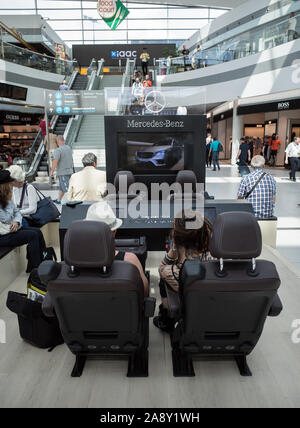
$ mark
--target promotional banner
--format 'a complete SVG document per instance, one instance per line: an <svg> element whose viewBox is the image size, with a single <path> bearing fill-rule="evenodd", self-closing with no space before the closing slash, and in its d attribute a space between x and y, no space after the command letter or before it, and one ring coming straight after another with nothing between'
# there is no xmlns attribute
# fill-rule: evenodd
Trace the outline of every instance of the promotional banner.
<svg viewBox="0 0 300 428"><path fill-rule="evenodd" d="M98 0L98 5L97 9L99 14L109 27L114 31L119 25L128 15L129 11L120 0Z"/></svg>

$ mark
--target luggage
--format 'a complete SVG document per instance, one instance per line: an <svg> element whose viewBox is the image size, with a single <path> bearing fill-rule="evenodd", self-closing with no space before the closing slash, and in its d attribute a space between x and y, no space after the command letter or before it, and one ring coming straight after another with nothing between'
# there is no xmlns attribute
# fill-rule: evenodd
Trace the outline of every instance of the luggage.
<svg viewBox="0 0 300 428"><path fill-rule="evenodd" d="M44 299L47 292L46 286L42 283L39 277L37 268L36 268L31 271L31 272L28 279L27 286L27 296L29 300L40 302L42 303ZM57 261L57 258L54 249L51 247L47 247L44 256L44 260L50 260Z"/></svg>
<svg viewBox="0 0 300 428"><path fill-rule="evenodd" d="M30 274L28 279L27 286L27 298L31 300L32 301L34 301L42 303L46 295L47 291L47 289L45 285L41 283L38 273L38 269L33 269Z"/></svg>
<svg viewBox="0 0 300 428"><path fill-rule="evenodd" d="M46 317L43 313L41 303L37 301L33 301L28 299L25 294L9 291L6 304L8 309L17 314L18 318L20 336L26 341L35 346L41 348L52 348L63 343L64 343L59 327L58 321L56 317Z"/></svg>
<svg viewBox="0 0 300 428"><path fill-rule="evenodd" d="M241 176L242 177L246 176L246 175L250 174L251 171L250 170L248 166L246 165L239 165L238 169Z"/></svg>

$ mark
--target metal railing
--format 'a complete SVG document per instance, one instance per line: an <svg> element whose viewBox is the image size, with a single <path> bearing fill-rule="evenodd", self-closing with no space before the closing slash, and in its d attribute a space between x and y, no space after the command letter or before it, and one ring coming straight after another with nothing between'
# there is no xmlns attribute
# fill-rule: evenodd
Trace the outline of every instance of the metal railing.
<svg viewBox="0 0 300 428"><path fill-rule="evenodd" d="M127 88L131 86L131 82L134 76L134 73L136 65L136 59L132 60L128 59L127 58L125 71L122 78L121 88L118 100L118 106L116 111L116 115L124 115L126 112L127 105L128 103L124 101L125 92L125 88Z"/></svg>
<svg viewBox="0 0 300 428"><path fill-rule="evenodd" d="M266 25L256 27L233 38L224 41L208 49L201 49L196 50L187 56L161 58L155 61L155 66L157 67L159 75L177 74L175 73L203 68L228 62L255 54L295 40L300 37L300 33L294 30L289 30L289 25L291 25L291 18L286 18L273 21ZM293 17L298 20L297 25L300 23L300 12Z"/></svg>
<svg viewBox="0 0 300 428"><path fill-rule="evenodd" d="M72 61L64 60L57 58L55 58L29 50L24 48L18 47L12 44L0 40L0 59L24 66L44 71L67 76L71 75L74 70L78 68L78 64L76 60Z"/></svg>

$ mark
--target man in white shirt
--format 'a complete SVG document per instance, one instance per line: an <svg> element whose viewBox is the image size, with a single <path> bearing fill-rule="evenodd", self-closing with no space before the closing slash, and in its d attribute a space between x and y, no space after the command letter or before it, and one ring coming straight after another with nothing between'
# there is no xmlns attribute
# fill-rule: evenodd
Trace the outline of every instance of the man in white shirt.
<svg viewBox="0 0 300 428"><path fill-rule="evenodd" d="M296 183L296 172L299 168L299 163L300 145L300 139L299 137L295 137L294 141L289 144L285 152L286 156L285 163L288 164L288 160L290 160L291 169L290 176L290 180L292 180Z"/></svg>
<svg viewBox="0 0 300 428"><path fill-rule="evenodd" d="M288 41L291 41L295 39L296 30L297 22L297 18L296 18L294 13L291 13L290 16L288 23L287 29L288 35Z"/></svg>
<svg viewBox="0 0 300 428"><path fill-rule="evenodd" d="M106 173L97 169L97 157L92 153L88 153L83 157L82 162L84 167L81 171L74 174L70 178L68 194L67 196L69 201L97 201L101 200L105 196L107 184L106 183Z"/></svg>

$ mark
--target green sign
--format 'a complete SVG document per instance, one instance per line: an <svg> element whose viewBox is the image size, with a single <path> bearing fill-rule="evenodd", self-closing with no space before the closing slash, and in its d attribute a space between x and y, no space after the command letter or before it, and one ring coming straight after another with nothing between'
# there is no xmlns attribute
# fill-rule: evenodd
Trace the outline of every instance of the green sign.
<svg viewBox="0 0 300 428"><path fill-rule="evenodd" d="M105 22L111 29L111 30L115 30L119 25L128 15L129 11L120 0L98 0L98 11L100 15Z"/></svg>

